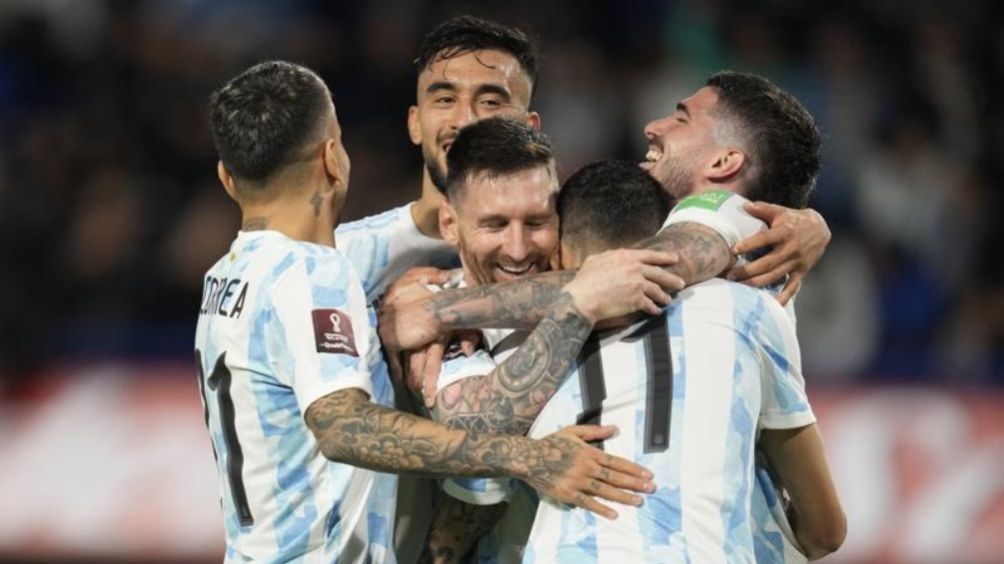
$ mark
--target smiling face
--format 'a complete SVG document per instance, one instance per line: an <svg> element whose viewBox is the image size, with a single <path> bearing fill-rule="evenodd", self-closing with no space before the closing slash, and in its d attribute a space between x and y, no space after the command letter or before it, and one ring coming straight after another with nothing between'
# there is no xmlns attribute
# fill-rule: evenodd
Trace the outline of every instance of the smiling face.
<svg viewBox="0 0 1004 564"><path fill-rule="evenodd" d="M675 198L680 199L694 192L700 184L700 177L704 168L713 158L719 147L714 137L715 118L711 113L719 98L714 88L703 87L690 97L677 104L676 110L667 116L647 124L644 131L649 141L649 147L646 159L640 166L647 171Z"/></svg>
<svg viewBox="0 0 1004 564"><path fill-rule="evenodd" d="M544 165L497 177L477 173L469 179L463 194L456 201L441 208L441 230L447 240L458 248L468 283L474 286L516 279L548 270L558 244L558 218L556 210L557 178L552 165Z"/></svg>
<svg viewBox="0 0 1004 564"><path fill-rule="evenodd" d="M410 136L413 143L421 146L426 170L433 183L442 190L445 185L446 171L446 153L460 129L467 124L489 117L504 117L523 121L535 127L539 127L539 117L528 109L532 85L529 77L521 68L516 58L502 51L489 49L466 52L447 59L437 59L420 73L418 81L417 104L409 109L408 123Z"/></svg>

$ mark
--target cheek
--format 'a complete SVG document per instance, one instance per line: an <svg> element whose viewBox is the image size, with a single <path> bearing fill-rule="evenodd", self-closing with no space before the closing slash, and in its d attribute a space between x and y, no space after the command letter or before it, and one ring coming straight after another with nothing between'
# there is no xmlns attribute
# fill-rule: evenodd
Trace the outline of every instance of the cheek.
<svg viewBox="0 0 1004 564"><path fill-rule="evenodd" d="M469 234L465 239L465 248L468 255L479 263L486 261L495 255L503 243L503 238L501 234L480 232Z"/></svg>
<svg viewBox="0 0 1004 564"><path fill-rule="evenodd" d="M544 229L535 232L531 239L538 250L543 254L549 256L558 250L559 241L557 229Z"/></svg>

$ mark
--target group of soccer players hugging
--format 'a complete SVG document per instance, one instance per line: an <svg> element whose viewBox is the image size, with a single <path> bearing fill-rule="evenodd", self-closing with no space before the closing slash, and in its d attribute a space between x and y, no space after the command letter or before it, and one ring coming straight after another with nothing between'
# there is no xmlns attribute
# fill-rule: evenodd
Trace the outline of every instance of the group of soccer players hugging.
<svg viewBox="0 0 1004 564"><path fill-rule="evenodd" d="M584 166L559 186L552 148L538 113L528 110L538 67L536 47L522 31L468 15L445 21L426 35L418 55L417 101L409 110L406 130L425 158L420 198L378 215L339 225L351 170L331 95L321 77L297 64L274 60L250 67L212 94L210 113L220 181L242 211L242 226L229 251L207 273L195 340L200 390L220 477L228 562L792 562L818 558L839 548L847 529L804 387L791 298L830 240L820 214L805 208L820 165L820 136L811 117L793 97L760 76L721 71L644 128L650 147L643 164L605 161Z"/></svg>

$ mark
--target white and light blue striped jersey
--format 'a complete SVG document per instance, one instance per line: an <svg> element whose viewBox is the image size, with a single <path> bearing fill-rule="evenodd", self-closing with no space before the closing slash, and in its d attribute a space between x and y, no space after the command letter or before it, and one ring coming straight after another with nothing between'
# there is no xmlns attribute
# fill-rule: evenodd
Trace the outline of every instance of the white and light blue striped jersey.
<svg viewBox="0 0 1004 564"><path fill-rule="evenodd" d="M443 490L452 497L473 505L492 505L503 502L508 505L497 523L478 540L470 562L477 564L508 564L520 561L537 507L538 497L534 490L519 480L507 478L452 478L443 481ZM502 362L514 353L527 336L527 332L504 329L488 329L483 331L485 345L488 350L477 349L473 355L453 354L445 358L437 384L437 393L465 378L489 374Z"/></svg>
<svg viewBox="0 0 1004 564"><path fill-rule="evenodd" d="M366 391L374 402L387 406L393 401L389 381L373 378L369 369L380 352L363 288L351 264L334 248L293 240L276 231L240 232L229 252L207 272L195 341L203 403L220 475L227 544L225 561L340 562L395 562L391 540L397 477L326 460L304 421L304 414L313 401L341 389L356 388Z"/></svg>
<svg viewBox="0 0 1004 564"><path fill-rule="evenodd" d="M335 231L336 245L355 267L365 290L368 302L372 303L382 295L388 286L410 268L417 266L433 266L443 268L453 268L458 266L456 249L443 240L426 236L419 231L410 213L411 203L382 213L340 225Z"/></svg>
<svg viewBox="0 0 1004 564"><path fill-rule="evenodd" d="M797 340L789 317L770 293L716 278L682 290L663 315L609 335L590 339L573 374L566 380L538 417L529 436L541 437L574 423L614 424L620 433L602 444L606 451L635 461L653 471L657 492L647 496L641 509L615 504L620 517L610 522L583 510L562 506L547 498L541 501L523 561L532 562L755 562L751 498L755 487L754 452L758 428L795 428L815 422L805 394Z"/></svg>
<svg viewBox="0 0 1004 564"><path fill-rule="evenodd" d="M740 241L767 229L767 225L744 210L743 205L749 201L740 195L722 190L716 190L688 196L678 203L667 218L664 226L686 222L694 222L715 230L731 248ZM805 562L805 558L799 550L785 512L777 503L784 489L773 485L773 481L765 478L771 473L758 457L756 471L759 478L753 493L752 511L754 522L754 539L758 549L758 563L797 564ZM762 256L769 249L760 249L737 258L737 265L748 263ZM796 321L794 298L784 307L794 326ZM780 292L787 279L783 279L766 289L772 292Z"/></svg>

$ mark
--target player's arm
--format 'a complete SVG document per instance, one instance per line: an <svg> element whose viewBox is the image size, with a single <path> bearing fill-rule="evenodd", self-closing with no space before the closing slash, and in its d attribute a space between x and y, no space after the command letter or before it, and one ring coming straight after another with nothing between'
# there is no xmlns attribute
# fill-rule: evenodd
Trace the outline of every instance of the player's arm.
<svg viewBox="0 0 1004 564"><path fill-rule="evenodd" d="M380 313L381 339L389 351L412 350L434 341L449 332L457 329L503 327L531 330L544 318L563 286L574 278L576 271L568 270L535 275L521 280L447 291L403 299L385 301ZM703 225L687 223L667 227L657 235L641 244L637 250L651 250L671 252L676 260L672 264L659 264L670 276L662 286L667 292L675 292L688 285L708 279L721 273L731 264L731 252L727 243L713 230ZM621 274L627 277L632 269L636 271L647 263L631 259L632 255L625 254ZM618 317L635 313L640 307L610 312L610 317Z"/></svg>
<svg viewBox="0 0 1004 564"><path fill-rule="evenodd" d="M570 427L540 440L519 436L492 435L451 428L370 402L367 392L357 388L347 388L333 392L313 402L306 411L305 418L325 457L331 460L383 472L410 473L439 477L505 475L520 479L544 494L590 510L609 518L615 518L617 513L595 500L599 498L639 506L641 497L625 492L621 488L640 492L653 491L649 473L642 467L592 448L585 441L607 438L614 433L614 428L589 426Z"/></svg>
<svg viewBox="0 0 1004 564"><path fill-rule="evenodd" d="M495 433L525 434L545 404L564 380L597 320L610 317L610 312L633 307L656 315L670 299L660 286L669 276L657 264L658 254L649 252L652 263L641 269L639 278L622 276L615 267L624 252L614 251L590 256L573 280L566 285L548 309L547 313L517 350L488 374L472 376L450 384L439 390L432 418L451 426ZM430 390L425 390L425 397L431 397Z"/></svg>
<svg viewBox="0 0 1004 564"><path fill-rule="evenodd" d="M755 328L761 366L761 409L759 421L762 430L759 439L762 450L788 492L792 502L793 514L789 519L798 542L808 557L815 559L836 550L842 543L846 534L846 522L824 454L822 441L805 390L801 367L800 350L795 329L789 316L774 299L762 298L762 308Z"/></svg>
<svg viewBox="0 0 1004 564"><path fill-rule="evenodd" d="M475 546L479 538L490 530L506 510L508 504L503 502L491 505L473 505L448 496L442 496L442 500L433 515L425 549L420 561L430 561L436 564L446 564L465 561L468 554Z"/></svg>
<svg viewBox="0 0 1004 564"><path fill-rule="evenodd" d="M772 247L771 251L753 262L738 267L730 271L728 278L759 287L770 285L787 276L789 277L777 299L784 305L797 291L805 275L820 259L831 239L831 233L823 217L813 209L791 209L764 202L755 202L744 205L744 210L769 224L769 229L748 237L733 247L733 252L738 256L759 248Z"/></svg>
<svg viewBox="0 0 1004 564"><path fill-rule="evenodd" d="M798 543L810 559L818 559L838 549L846 536L846 519L839 501L825 457L822 441L816 424L811 424L800 428L779 430L765 429L761 434L759 442L770 463L788 492L792 503L791 523Z"/></svg>

